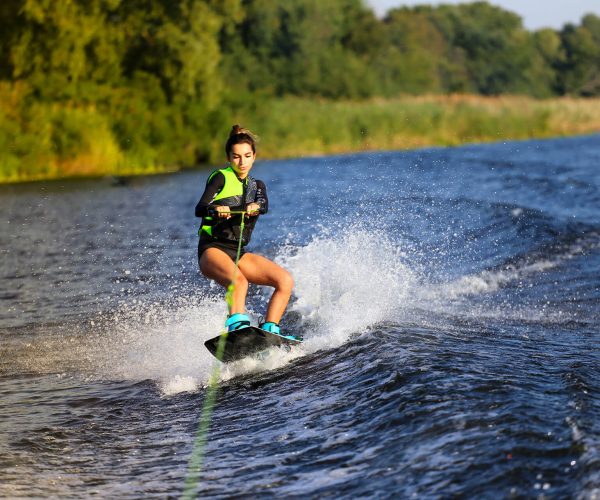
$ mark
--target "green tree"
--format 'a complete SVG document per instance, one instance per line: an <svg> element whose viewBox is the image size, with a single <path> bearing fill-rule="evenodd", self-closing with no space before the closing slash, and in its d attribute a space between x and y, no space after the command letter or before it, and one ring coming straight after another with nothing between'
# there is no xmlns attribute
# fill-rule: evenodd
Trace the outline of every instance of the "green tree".
<svg viewBox="0 0 600 500"><path fill-rule="evenodd" d="M476 2L454 6L443 5L432 11L432 17L445 38L454 49L448 56L457 56L456 64L464 63L470 85L468 89L486 95L492 95L505 92L528 93L531 87L527 77L527 71L532 52L531 45L527 43L529 35L522 26L521 18L517 15L484 2Z"/></svg>
<svg viewBox="0 0 600 500"><path fill-rule="evenodd" d="M14 70L10 56L11 52L11 48L15 43L19 27L19 12L22 6L23 0L6 0L0 3L0 80L12 80Z"/></svg>
<svg viewBox="0 0 600 500"><path fill-rule="evenodd" d="M221 57L219 36L230 19L235 19L240 9L240 0L184 0L177 2L166 0L66 0L59 2L51 0L8 0L0 11L0 25L11 27L2 37L2 44L8 51L5 74L12 81L26 82L31 91L26 110L35 102L53 104L45 111L38 109L49 123L52 140L59 158L80 153L93 142L82 134L94 134L90 126L104 129L107 122L129 164L189 164L212 157L214 134L222 129L227 113L220 109L223 83L219 68Z"/></svg>
<svg viewBox="0 0 600 500"><path fill-rule="evenodd" d="M356 23L368 24L368 11L360 0L333 0L326 2L318 0L246 0L244 4L245 15L234 35L226 37L224 41L225 63L227 80L239 89L244 88L273 95L293 94L298 95L319 95L329 97L358 97L370 94L375 83L369 75L365 61L364 44L353 33Z"/></svg>
<svg viewBox="0 0 600 500"><path fill-rule="evenodd" d="M407 92L412 94L443 92L442 68L447 48L446 40L433 23L430 16L431 8L402 8L390 11L384 21L390 44L385 61L379 61L382 75L387 84L387 94L396 94L400 92Z"/></svg>
<svg viewBox="0 0 600 500"><path fill-rule="evenodd" d="M137 72L149 73L159 79L168 100L173 101L180 99L201 99L210 105L217 104L222 85L218 70L221 57L218 36L226 20L227 13L236 11L240 3L234 0L221 1L213 0L190 0L175 2L168 0L158 0L151 2L140 0L129 0L124 3L119 12L127 33L126 45L127 49L123 59L123 69L126 76L131 77Z"/></svg>
<svg viewBox="0 0 600 500"><path fill-rule="evenodd" d="M89 82L111 82L120 78L120 59L119 49L123 41L123 34L110 20L110 16L115 14L120 4L120 0L92 0L85 2L70 0L55 2L51 0L24 0L19 7L16 20L18 28L10 53L12 68L12 79L17 80L27 80L42 98L51 98L88 99Z"/></svg>
<svg viewBox="0 0 600 500"><path fill-rule="evenodd" d="M532 89L531 94L537 97L549 97L559 92L558 74L556 69L562 62L564 58L564 52L561 43L560 37L556 31L547 28L536 31L532 34L532 42L534 47L534 51L529 72L530 81L532 82Z"/></svg>
<svg viewBox="0 0 600 500"><path fill-rule="evenodd" d="M578 26L568 24L561 30L560 35L564 52L564 60L558 65L559 73L559 89L566 94L575 94L591 96L600 94L600 46L595 41L595 33L589 30L586 25ZM589 18L587 25L593 27L592 23Z"/></svg>

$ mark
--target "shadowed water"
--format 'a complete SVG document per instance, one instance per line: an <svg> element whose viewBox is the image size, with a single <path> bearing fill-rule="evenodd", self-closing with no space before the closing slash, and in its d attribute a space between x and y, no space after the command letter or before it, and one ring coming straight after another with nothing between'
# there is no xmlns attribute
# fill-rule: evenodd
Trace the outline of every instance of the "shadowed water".
<svg viewBox="0 0 600 500"><path fill-rule="evenodd" d="M597 498L600 493L600 137L594 136L573 139L523 142L406 152L388 152L258 163L252 174L267 183L271 212L259 220L250 249L274 259L292 272L297 286L282 327L306 337L302 347L291 352L273 350L267 358L223 366L197 491L209 497L496 497ZM112 497L181 496L213 362L202 342L219 332L226 313L222 290L199 276L196 261L197 225L192 212L209 172L195 172L115 183L105 180L40 183L0 188L0 277L0 496ZM264 311L268 294L256 287L250 291L248 307L255 321Z"/></svg>

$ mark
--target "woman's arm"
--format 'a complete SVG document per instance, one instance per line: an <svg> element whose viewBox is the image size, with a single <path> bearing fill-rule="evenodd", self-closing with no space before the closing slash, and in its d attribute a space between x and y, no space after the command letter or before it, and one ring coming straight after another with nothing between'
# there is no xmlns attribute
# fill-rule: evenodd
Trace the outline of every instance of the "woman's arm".
<svg viewBox="0 0 600 500"><path fill-rule="evenodd" d="M249 203L246 207L247 215L250 216L256 216L266 214L268 210L268 200L266 192L266 187L264 183L260 180L256 180L256 188L257 188L254 202Z"/></svg>
<svg viewBox="0 0 600 500"><path fill-rule="evenodd" d="M259 210L259 214L266 214L268 211L268 202L266 186L263 181L256 180L257 190L256 194L255 201L260 207Z"/></svg>
<svg viewBox="0 0 600 500"><path fill-rule="evenodd" d="M195 213L196 217L205 217L211 215L215 207L211 205L212 202L220 190L224 187L225 181L225 176L220 172L218 172L208 179L204 192L195 209Z"/></svg>

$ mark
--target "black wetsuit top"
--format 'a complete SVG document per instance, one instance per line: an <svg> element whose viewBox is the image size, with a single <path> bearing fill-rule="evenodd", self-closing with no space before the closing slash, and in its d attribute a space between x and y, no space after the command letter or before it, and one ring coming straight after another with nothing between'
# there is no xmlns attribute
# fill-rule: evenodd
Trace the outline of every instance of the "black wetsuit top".
<svg viewBox="0 0 600 500"><path fill-rule="evenodd" d="M256 203L260 206L259 214L266 214L268 210L268 201L265 183L248 177L248 185L253 187L248 191L244 187L244 196L234 201L234 205L223 203L219 200L213 203L214 198L223 188L225 184L225 176L218 170L207 182L205 189L195 209L195 216L203 218L202 226L212 225L212 236L201 230L201 240L204 244L208 241L217 241L225 243L238 243L240 235L240 229L241 215L235 215L228 219L218 218L215 210L216 206L228 205L232 211L245 210L247 205L251 203ZM249 241L259 215L246 218L242 240L242 245L246 245ZM205 220L208 216L211 220Z"/></svg>

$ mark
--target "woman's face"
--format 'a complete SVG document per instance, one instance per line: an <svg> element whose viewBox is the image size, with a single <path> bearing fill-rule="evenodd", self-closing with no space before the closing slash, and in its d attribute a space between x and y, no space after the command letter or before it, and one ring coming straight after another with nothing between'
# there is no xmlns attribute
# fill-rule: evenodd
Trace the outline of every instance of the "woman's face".
<svg viewBox="0 0 600 500"><path fill-rule="evenodd" d="M242 143L240 144L234 144L228 159L233 169L239 178L246 178L255 161L256 155L252 150L251 144Z"/></svg>

